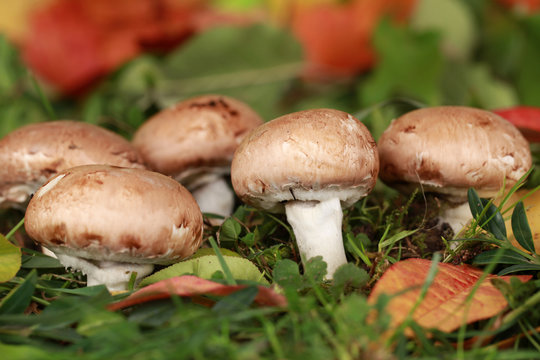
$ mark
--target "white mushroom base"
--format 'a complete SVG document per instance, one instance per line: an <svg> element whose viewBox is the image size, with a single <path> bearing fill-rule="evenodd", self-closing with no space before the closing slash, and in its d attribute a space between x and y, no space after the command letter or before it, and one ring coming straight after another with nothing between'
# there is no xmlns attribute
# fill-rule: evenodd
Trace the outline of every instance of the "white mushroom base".
<svg viewBox="0 0 540 360"><path fill-rule="evenodd" d="M87 276L87 286L92 286L104 284L109 291L118 291L127 290L132 273L136 273L136 281L152 273L154 267L153 264L140 264L120 262L110 261L98 261L94 260L90 261L82 258L64 254L56 253L57 258L64 267L78 270Z"/></svg>
<svg viewBox="0 0 540 360"><path fill-rule="evenodd" d="M455 236L459 234L462 230L473 218L468 201L454 206L450 206L441 213L438 218L439 224L443 223L447 223L452 229ZM451 245L456 244L456 242L452 242ZM454 248L456 246L450 246Z"/></svg>
<svg viewBox="0 0 540 360"><path fill-rule="evenodd" d="M323 260L327 263L327 279L332 279L333 275L337 268L347 262L342 237L342 224L343 214L340 201L337 197L322 201L290 201L286 203L285 207L287 219L293 230L296 237L297 244L303 261L318 256L322 256Z"/></svg>
<svg viewBox="0 0 540 360"><path fill-rule="evenodd" d="M234 195L229 185L223 177L219 177L209 182L202 185L191 191L200 208L203 213L210 213L220 215L224 217L228 217L232 214L234 206ZM213 224L218 225L222 223L222 220L218 219L211 219Z"/></svg>

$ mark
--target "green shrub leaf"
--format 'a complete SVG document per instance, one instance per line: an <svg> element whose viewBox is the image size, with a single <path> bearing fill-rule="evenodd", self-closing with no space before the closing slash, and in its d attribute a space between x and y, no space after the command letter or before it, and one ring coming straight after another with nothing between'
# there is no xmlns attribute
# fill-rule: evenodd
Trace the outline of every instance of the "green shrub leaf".
<svg viewBox="0 0 540 360"><path fill-rule="evenodd" d="M516 240L523 248L529 251L534 254L535 252L535 248L533 238L528 222L523 202L519 201L516 205L511 217L512 230Z"/></svg>

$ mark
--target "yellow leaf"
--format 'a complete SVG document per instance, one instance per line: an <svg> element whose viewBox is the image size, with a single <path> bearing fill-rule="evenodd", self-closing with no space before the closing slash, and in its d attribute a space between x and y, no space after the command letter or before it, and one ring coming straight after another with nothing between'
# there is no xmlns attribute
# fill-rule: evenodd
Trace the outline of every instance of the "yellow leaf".
<svg viewBox="0 0 540 360"><path fill-rule="evenodd" d="M5 238L4 236L0 235L0 282L4 282L8 281L16 275L21 266L21 253L20 248L14 245Z"/></svg>

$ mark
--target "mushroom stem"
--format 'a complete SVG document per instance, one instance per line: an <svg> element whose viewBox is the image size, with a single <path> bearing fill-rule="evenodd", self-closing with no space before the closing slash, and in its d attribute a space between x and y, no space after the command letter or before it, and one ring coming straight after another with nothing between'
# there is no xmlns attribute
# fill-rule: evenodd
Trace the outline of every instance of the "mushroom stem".
<svg viewBox="0 0 540 360"><path fill-rule="evenodd" d="M342 239L342 222L343 214L339 198L332 198L324 201L290 201L285 204L286 215L289 223L292 227L294 232L299 250L302 257L302 261L318 256L322 256L323 260L327 263L327 279L332 279L333 275L337 268L347 262Z"/></svg>
<svg viewBox="0 0 540 360"><path fill-rule="evenodd" d="M229 185L223 177L219 177L214 180L196 188L191 191L200 208L203 213L211 213L227 217L232 214L234 206L234 195ZM218 219L211 219L217 225L222 222Z"/></svg>
<svg viewBox="0 0 540 360"><path fill-rule="evenodd" d="M87 286L92 286L104 284L110 292L127 290L129 281L131 277L132 273L136 272L136 281L153 272L153 264L144 264L130 263L111 261L90 261L79 257L56 253L59 261L67 268L71 268L78 270L87 275Z"/></svg>
<svg viewBox="0 0 540 360"><path fill-rule="evenodd" d="M455 236L471 221L473 217L469 207L469 203L466 201L462 203L456 204L450 203L448 208L444 209L439 216L439 223L447 223L452 229Z"/></svg>

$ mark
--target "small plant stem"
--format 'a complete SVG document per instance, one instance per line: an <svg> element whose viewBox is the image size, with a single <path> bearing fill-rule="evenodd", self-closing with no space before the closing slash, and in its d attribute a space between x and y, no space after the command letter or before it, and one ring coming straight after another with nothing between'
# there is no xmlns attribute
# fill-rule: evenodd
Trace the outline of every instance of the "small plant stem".
<svg viewBox="0 0 540 360"><path fill-rule="evenodd" d="M508 324L514 321L518 318L524 313L540 303L540 292L537 292L532 296L527 299L522 305L508 313L503 320L502 325Z"/></svg>
<svg viewBox="0 0 540 360"><path fill-rule="evenodd" d="M32 300L44 306L49 306L50 304L51 303L41 298L35 296L31 296Z"/></svg>
<svg viewBox="0 0 540 360"><path fill-rule="evenodd" d="M9 240L22 226L24 223L24 216L15 227L12 228L5 237L5 238Z"/></svg>

